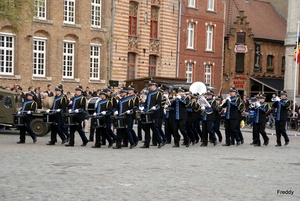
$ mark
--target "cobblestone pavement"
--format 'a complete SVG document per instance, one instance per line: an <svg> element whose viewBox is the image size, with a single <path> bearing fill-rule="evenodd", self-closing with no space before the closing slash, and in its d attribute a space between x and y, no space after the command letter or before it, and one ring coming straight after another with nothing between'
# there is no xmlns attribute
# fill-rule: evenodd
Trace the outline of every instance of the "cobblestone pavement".
<svg viewBox="0 0 300 201"><path fill-rule="evenodd" d="M290 144L279 148L274 146L276 140L275 135L270 134L275 130L268 130L270 141L269 146L255 147L249 145L252 138L249 128L244 128L243 132L245 139L245 144L238 146L223 147L219 143L215 147L211 144L205 148L201 147L197 144L189 147L171 148L172 144L166 145L160 149L153 147L149 149L140 149L141 141L135 149L123 148L119 150L108 149L106 145L99 149L89 148L94 144L90 143L85 147L80 147L81 141L79 135L76 135L76 147L66 147L58 143L54 146L45 146L50 136L39 137L35 145L28 136L26 144L15 144L19 139L18 135L8 134L0 134L0 200L131 200L276 200L300 200L300 187L299 183L300 175L300 138L295 131L289 131L290 139Z"/></svg>

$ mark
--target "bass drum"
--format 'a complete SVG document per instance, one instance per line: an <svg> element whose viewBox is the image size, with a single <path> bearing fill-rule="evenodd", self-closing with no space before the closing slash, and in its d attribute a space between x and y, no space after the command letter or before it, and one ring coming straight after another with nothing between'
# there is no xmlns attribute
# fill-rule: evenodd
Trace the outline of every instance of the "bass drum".
<svg viewBox="0 0 300 201"><path fill-rule="evenodd" d="M95 108L97 107L98 101L102 100L98 97L94 97L88 100L87 108L87 111L89 115L93 115L94 111L95 113Z"/></svg>

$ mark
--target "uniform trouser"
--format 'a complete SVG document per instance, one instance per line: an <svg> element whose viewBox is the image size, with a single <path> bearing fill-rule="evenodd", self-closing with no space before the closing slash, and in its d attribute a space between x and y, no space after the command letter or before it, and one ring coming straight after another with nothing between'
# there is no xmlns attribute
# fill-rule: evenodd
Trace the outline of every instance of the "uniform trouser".
<svg viewBox="0 0 300 201"><path fill-rule="evenodd" d="M117 138L116 134L112 131L112 127L110 126L112 126L112 122L110 118L109 121L107 118L106 129L107 134L108 132L107 136L113 140L116 140Z"/></svg>
<svg viewBox="0 0 300 201"><path fill-rule="evenodd" d="M34 138L35 140L36 136L30 126L30 121L27 121L25 125L23 126L21 126L19 127L20 131L20 140L21 142L25 142L26 138L25 135L26 131L27 131L29 135L30 135L33 140Z"/></svg>
<svg viewBox="0 0 300 201"><path fill-rule="evenodd" d="M195 131L196 129L195 135L196 141L199 141L199 135L201 139L203 138L202 129L201 131L200 125L200 121L198 118L195 123Z"/></svg>
<svg viewBox="0 0 300 201"><path fill-rule="evenodd" d="M96 128L96 135L95 142L95 146L101 146L101 136L102 138L107 135L106 128L104 127L98 127L100 128ZM112 143L112 141L109 142Z"/></svg>
<svg viewBox="0 0 300 201"><path fill-rule="evenodd" d="M82 127L82 121L76 122L79 123L75 125L71 125L70 128L70 139L69 144L74 145L75 139L75 132L76 130L79 134L81 138L83 143L89 142L88 141L88 139L86 137Z"/></svg>
<svg viewBox="0 0 300 201"><path fill-rule="evenodd" d="M89 139L92 140L94 139L95 128L91 125L90 126L90 132Z"/></svg>
<svg viewBox="0 0 300 201"><path fill-rule="evenodd" d="M204 120L202 121L202 125L203 139L202 137L203 143L207 145L208 141L208 134L210 135L209 139L211 139L214 143L216 140L216 138L214 133L212 132L213 128L213 121L209 120Z"/></svg>
<svg viewBox="0 0 300 201"><path fill-rule="evenodd" d="M159 126L157 126L159 134L159 137L160 135L163 142L167 141L166 140L166 138L165 134L162 129L163 119L164 118L157 118L157 122L158 120L157 125ZM157 138L152 138L152 144L157 145Z"/></svg>
<svg viewBox="0 0 300 201"><path fill-rule="evenodd" d="M253 143L255 144L259 144L259 145L261 144L260 139L259 133L260 134L261 134L263 138L264 142L267 142L269 139L265 131L265 123L254 123L253 121Z"/></svg>
<svg viewBox="0 0 300 201"><path fill-rule="evenodd" d="M62 141L66 140L66 138L64 134L62 133L61 129L59 129L61 125L61 120L59 120L58 119L57 124L51 124L51 142L55 142L53 143L57 142L57 134L58 134Z"/></svg>
<svg viewBox="0 0 300 201"><path fill-rule="evenodd" d="M63 134L64 134L66 138L70 138L70 134L69 133L68 128L65 124L63 120L60 120L59 127L58 125L58 130Z"/></svg>
<svg viewBox="0 0 300 201"><path fill-rule="evenodd" d="M289 137L287 135L285 127L286 125L286 120L280 120L282 121L275 120L276 134L277 141L276 139L276 141L278 145L281 145L281 136L283 136L285 140L285 142L289 142Z"/></svg>
<svg viewBox="0 0 300 201"><path fill-rule="evenodd" d="M216 135L217 134L219 141L223 140L222 139L222 135L220 131L220 125L221 119L216 119L215 123L214 121L213 133L214 131Z"/></svg>
<svg viewBox="0 0 300 201"><path fill-rule="evenodd" d="M135 132L131 131L133 130L133 120L131 115L127 115L126 118L126 123L127 121L126 125L127 125L126 131L126 135L124 135L122 140L124 145L128 145L128 141L129 141L131 145L136 143L138 141L136 136Z"/></svg>
<svg viewBox="0 0 300 201"><path fill-rule="evenodd" d="M170 142L172 141L171 137L172 139L173 131L173 126L174 122L173 124L174 119L169 118L165 118L165 133L166 141Z"/></svg>
<svg viewBox="0 0 300 201"><path fill-rule="evenodd" d="M242 140L244 140L242 133L240 129L240 125L242 120L240 117L237 121L236 127L235 130L236 134L237 138L236 136L236 141L238 141L238 142Z"/></svg>
<svg viewBox="0 0 300 201"><path fill-rule="evenodd" d="M173 129L174 127L174 133L173 135L174 139L174 143L175 145L179 145L180 140L180 136L178 131L179 129L184 138L184 143L186 144L190 140L187 134L186 129L186 120L174 120L174 124Z"/></svg>
<svg viewBox="0 0 300 201"><path fill-rule="evenodd" d="M192 121L187 121L186 124L186 129L188 136L191 140L191 142L195 142L194 126L194 122Z"/></svg>
<svg viewBox="0 0 300 201"><path fill-rule="evenodd" d="M142 140L142 128L143 126L141 122L141 121L140 117L137 121L138 123L137 127L138 133L138 138L141 142Z"/></svg>
<svg viewBox="0 0 300 201"><path fill-rule="evenodd" d="M226 144L230 144L231 142L232 139L233 141L237 138L237 133L235 131L236 126L237 122L237 119L226 119L225 122L225 130Z"/></svg>
<svg viewBox="0 0 300 201"><path fill-rule="evenodd" d="M137 143L139 140L134 129L133 128L134 124L134 120L133 118L130 124L130 128L131 130L130 131L134 142Z"/></svg>
<svg viewBox="0 0 300 201"><path fill-rule="evenodd" d="M121 146L121 144L122 140L127 139L129 139L131 145L135 144L134 143L133 138L132 138L129 126L126 127L128 128L121 128L117 129L117 136L116 147L120 148Z"/></svg>
<svg viewBox="0 0 300 201"><path fill-rule="evenodd" d="M155 118L154 121L154 123L149 124L145 124L143 125L145 133L145 143L143 143L147 146L149 146L151 138L150 131L150 127L151 129L153 134L152 137L155 138L158 143L161 143L162 141L158 128L158 118Z"/></svg>

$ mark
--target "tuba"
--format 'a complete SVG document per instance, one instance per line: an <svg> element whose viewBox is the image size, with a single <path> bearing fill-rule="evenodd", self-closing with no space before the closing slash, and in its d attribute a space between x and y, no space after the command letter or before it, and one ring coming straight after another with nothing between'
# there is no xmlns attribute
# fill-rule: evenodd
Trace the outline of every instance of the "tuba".
<svg viewBox="0 0 300 201"><path fill-rule="evenodd" d="M201 96L200 97L198 100L198 102L201 106L202 105L210 107L210 105L207 101L205 97L202 95L205 94L207 91L207 87L204 83L200 82L195 82L190 86L189 90L192 94L197 93Z"/></svg>

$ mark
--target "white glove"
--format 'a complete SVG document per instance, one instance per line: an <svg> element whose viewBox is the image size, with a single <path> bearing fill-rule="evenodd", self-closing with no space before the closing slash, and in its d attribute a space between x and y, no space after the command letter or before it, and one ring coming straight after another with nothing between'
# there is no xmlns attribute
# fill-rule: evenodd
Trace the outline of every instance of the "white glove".
<svg viewBox="0 0 300 201"><path fill-rule="evenodd" d="M280 101L280 99L281 98L277 97L276 96L275 101Z"/></svg>
<svg viewBox="0 0 300 201"><path fill-rule="evenodd" d="M27 111L27 114L31 114L31 111Z"/></svg>
<svg viewBox="0 0 300 201"><path fill-rule="evenodd" d="M255 102L255 106L256 108L260 107L261 104L259 102Z"/></svg>
<svg viewBox="0 0 300 201"><path fill-rule="evenodd" d="M139 108L140 111L143 111L144 109L143 105L142 107L141 105Z"/></svg>
<svg viewBox="0 0 300 201"><path fill-rule="evenodd" d="M80 111L77 109L76 108L74 112L77 113Z"/></svg>
<svg viewBox="0 0 300 201"><path fill-rule="evenodd" d="M127 114L131 114L129 113L132 111L128 110L126 112Z"/></svg>
<svg viewBox="0 0 300 201"><path fill-rule="evenodd" d="M69 109L68 112L71 113L72 113L72 109Z"/></svg>
<svg viewBox="0 0 300 201"><path fill-rule="evenodd" d="M97 115L96 111L94 114L93 112L93 116L97 116Z"/></svg>
<svg viewBox="0 0 300 201"><path fill-rule="evenodd" d="M60 112L61 110L62 109L57 109L56 112Z"/></svg>
<svg viewBox="0 0 300 201"><path fill-rule="evenodd" d="M18 114L20 115L21 113L19 110Z"/></svg>
<svg viewBox="0 0 300 201"><path fill-rule="evenodd" d="M181 99L181 96L179 95L177 95L176 98Z"/></svg>
<svg viewBox="0 0 300 201"><path fill-rule="evenodd" d="M156 107L154 106L150 109L152 110L156 110Z"/></svg>
<svg viewBox="0 0 300 201"><path fill-rule="evenodd" d="M205 106L201 106L201 110L205 110Z"/></svg>
<svg viewBox="0 0 300 201"><path fill-rule="evenodd" d="M115 111L114 114L115 116L118 115L118 111Z"/></svg>
<svg viewBox="0 0 300 201"><path fill-rule="evenodd" d="M229 97L225 98L229 101L231 101L231 98Z"/></svg>
<svg viewBox="0 0 300 201"><path fill-rule="evenodd" d="M72 103L72 101L70 101L69 104L70 106Z"/></svg>
<svg viewBox="0 0 300 201"><path fill-rule="evenodd" d="M106 115L106 111L102 111L101 113L102 115Z"/></svg>
<svg viewBox="0 0 300 201"><path fill-rule="evenodd" d="M166 98L168 98L168 94L166 94L162 95Z"/></svg>
<svg viewBox="0 0 300 201"><path fill-rule="evenodd" d="M168 108L168 105L165 105L164 107L165 109Z"/></svg>
<svg viewBox="0 0 300 201"><path fill-rule="evenodd" d="M48 109L47 108L46 113L50 113L50 109Z"/></svg>

